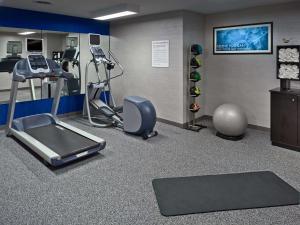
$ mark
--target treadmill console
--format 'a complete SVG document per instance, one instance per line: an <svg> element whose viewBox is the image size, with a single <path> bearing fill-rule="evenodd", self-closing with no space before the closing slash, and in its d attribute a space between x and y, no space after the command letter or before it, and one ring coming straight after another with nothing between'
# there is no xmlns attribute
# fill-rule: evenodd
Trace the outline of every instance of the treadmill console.
<svg viewBox="0 0 300 225"><path fill-rule="evenodd" d="M47 61L43 55L39 55L40 54L36 55L29 55L27 58L29 67L32 73L36 74L37 73L49 73L50 71L49 65L48 65Z"/></svg>
<svg viewBox="0 0 300 225"><path fill-rule="evenodd" d="M43 79L47 77L58 77L56 78L62 77L67 79L71 79L75 76L71 73L65 72L58 63L53 60L49 59L46 59L43 55L39 54L30 54L26 59L22 59L17 62L14 67L13 72L13 81L24 82L28 79L33 79L38 78Z"/></svg>

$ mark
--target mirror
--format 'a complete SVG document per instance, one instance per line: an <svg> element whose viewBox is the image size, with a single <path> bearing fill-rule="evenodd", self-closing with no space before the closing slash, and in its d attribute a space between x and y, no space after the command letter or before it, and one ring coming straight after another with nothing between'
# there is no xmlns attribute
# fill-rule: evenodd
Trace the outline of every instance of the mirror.
<svg viewBox="0 0 300 225"><path fill-rule="evenodd" d="M55 60L67 71L74 74L74 78L65 82L62 95L76 95L85 93L85 71L87 63L89 63L92 58L90 51L90 35L81 33L73 33L53 31L16 28L0 27L0 103L4 103L9 102L13 68L16 62L21 59L27 57L30 52L36 48L42 47L42 52L45 57ZM41 79L35 79L30 81L20 84L17 99L17 101L26 101L49 98L54 96L57 81L49 79L39 80ZM110 37L106 35L100 35L100 45L107 57L110 47ZM94 66L89 66L89 78L88 82L93 81L98 81L97 73ZM35 44L37 39L39 42L42 38L41 46L33 45L32 46L33 40ZM104 68L100 68L99 72L100 76L104 75Z"/></svg>
<svg viewBox="0 0 300 225"><path fill-rule="evenodd" d="M42 36L45 43L46 53L46 57L54 60L66 71L74 74L74 78L65 81L65 84L61 95L69 96L72 95L77 95L81 93L81 89L82 71L80 61L81 56L80 53L80 33L71 33L52 31L48 31L42 30ZM48 78L41 81L41 98L49 98L54 96L56 85L56 80L52 80Z"/></svg>
<svg viewBox="0 0 300 225"><path fill-rule="evenodd" d="M0 27L0 90L0 102L6 102L10 99L10 94L12 75L13 68L16 62L21 59L27 57L28 53L26 47L27 47L26 42L27 39L41 39L41 31L37 30L14 28ZM20 87L17 97L18 101L25 101L35 99L40 96L40 84L38 80L32 80L32 82L21 83L19 87Z"/></svg>

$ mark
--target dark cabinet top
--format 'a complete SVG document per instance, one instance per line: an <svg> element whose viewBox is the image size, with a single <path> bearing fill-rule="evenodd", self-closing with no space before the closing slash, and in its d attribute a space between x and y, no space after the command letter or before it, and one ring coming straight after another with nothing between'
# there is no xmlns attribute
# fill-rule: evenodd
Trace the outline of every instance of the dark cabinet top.
<svg viewBox="0 0 300 225"><path fill-rule="evenodd" d="M269 91L272 93L277 93L281 94L294 95L300 96L300 89L294 89L286 90L282 90L282 89L278 87L279 88L276 88Z"/></svg>

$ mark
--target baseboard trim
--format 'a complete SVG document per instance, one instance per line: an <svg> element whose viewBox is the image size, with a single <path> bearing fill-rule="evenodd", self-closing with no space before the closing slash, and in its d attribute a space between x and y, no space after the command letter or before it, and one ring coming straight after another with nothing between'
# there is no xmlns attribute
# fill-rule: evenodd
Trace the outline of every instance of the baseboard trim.
<svg viewBox="0 0 300 225"><path fill-rule="evenodd" d="M161 118L157 118L157 121L170 125L184 129L188 127L189 122L182 124L172 121ZM67 118L78 117L82 112L80 111L76 111L78 112L73 112L59 115L57 116L61 119L65 119ZM249 123L248 128L263 131L270 131L270 128L250 124ZM196 119L197 122L205 120L212 120L212 116L208 115L204 115ZM0 130L4 130L6 127L6 125L2 125L1 127L0 125Z"/></svg>
<svg viewBox="0 0 300 225"><path fill-rule="evenodd" d="M172 121L160 118L157 118L157 121L170 125L172 125L181 128L187 128L189 123L189 122L182 124ZM249 123L248 128L262 131L266 131L269 132L270 130L271 129L266 127L250 124ZM208 115L204 115L196 119L197 123L198 122L205 120L208 120L212 121L212 116Z"/></svg>
<svg viewBox="0 0 300 225"><path fill-rule="evenodd" d="M270 131L270 128L265 127L251 124L248 124L248 128L257 130L266 131ZM200 116L199 120L212 120L212 116L209 115L205 115L201 117Z"/></svg>
<svg viewBox="0 0 300 225"><path fill-rule="evenodd" d="M248 128L262 131L268 131L269 133L270 130L271 129L266 127L254 125L253 124L249 124L248 127Z"/></svg>
<svg viewBox="0 0 300 225"><path fill-rule="evenodd" d="M157 121L170 125L172 125L180 128L184 128L185 124L182 124L172 121L160 118L157 118Z"/></svg>

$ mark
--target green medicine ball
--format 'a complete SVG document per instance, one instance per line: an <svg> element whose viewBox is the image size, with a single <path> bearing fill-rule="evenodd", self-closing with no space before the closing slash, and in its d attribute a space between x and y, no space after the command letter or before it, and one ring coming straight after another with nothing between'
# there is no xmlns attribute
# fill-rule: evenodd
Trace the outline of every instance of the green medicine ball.
<svg viewBox="0 0 300 225"><path fill-rule="evenodd" d="M191 71L190 78L190 79L197 82L201 80L201 76L199 72L195 71L193 71L192 73Z"/></svg>

